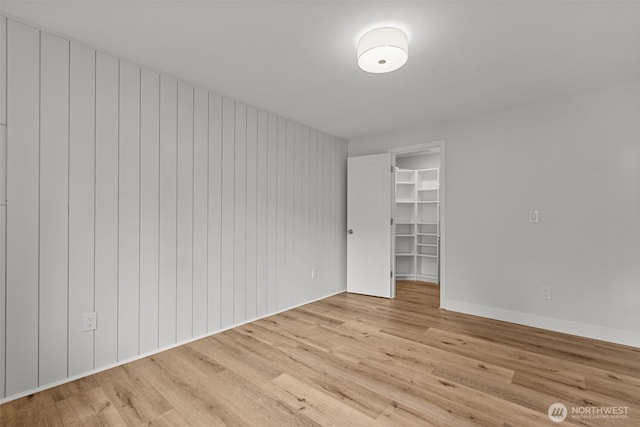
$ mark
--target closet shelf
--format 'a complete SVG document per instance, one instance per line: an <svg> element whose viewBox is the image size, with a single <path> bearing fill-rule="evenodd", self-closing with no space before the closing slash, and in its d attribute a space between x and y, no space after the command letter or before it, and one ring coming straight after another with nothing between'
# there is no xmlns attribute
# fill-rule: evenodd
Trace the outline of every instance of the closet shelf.
<svg viewBox="0 0 640 427"><path fill-rule="evenodd" d="M439 168L433 169L411 170L396 169L396 194L395 209L396 238L396 276L415 280L422 279L438 282L439 254L439 248L438 237L440 232L439 227Z"/></svg>

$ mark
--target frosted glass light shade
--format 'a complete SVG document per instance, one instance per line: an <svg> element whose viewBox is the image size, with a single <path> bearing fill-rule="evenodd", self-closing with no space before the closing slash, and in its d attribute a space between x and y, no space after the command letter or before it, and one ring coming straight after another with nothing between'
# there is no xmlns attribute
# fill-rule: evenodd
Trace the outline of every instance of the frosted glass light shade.
<svg viewBox="0 0 640 427"><path fill-rule="evenodd" d="M359 40L357 54L359 67L365 71L372 73L387 73L398 69L404 65L408 58L408 38L405 32L399 29L390 27L384 27L369 31L362 36Z"/></svg>

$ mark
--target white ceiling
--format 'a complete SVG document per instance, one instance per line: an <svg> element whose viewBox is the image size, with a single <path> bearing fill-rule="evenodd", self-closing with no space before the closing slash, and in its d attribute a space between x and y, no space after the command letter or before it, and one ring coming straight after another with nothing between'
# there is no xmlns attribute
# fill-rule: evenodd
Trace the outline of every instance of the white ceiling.
<svg viewBox="0 0 640 427"><path fill-rule="evenodd" d="M1 7L4 12L234 98L345 138L417 127L553 97L627 82L640 77L640 1L615 2L537 1L443 1L439 2L319 1L207 1L5 0ZM356 39L367 30L381 25L396 25L409 32L409 61L402 69L386 75L372 75L359 70L356 64Z"/></svg>

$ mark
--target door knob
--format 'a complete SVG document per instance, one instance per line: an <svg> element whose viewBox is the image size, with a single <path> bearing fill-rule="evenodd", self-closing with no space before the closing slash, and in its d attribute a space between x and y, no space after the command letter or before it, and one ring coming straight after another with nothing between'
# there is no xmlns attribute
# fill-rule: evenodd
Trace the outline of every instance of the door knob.
<svg viewBox="0 0 640 427"><path fill-rule="evenodd" d="M347 232L347 233L351 235L352 233L353 235L353 230L352 229L348 229Z"/></svg>

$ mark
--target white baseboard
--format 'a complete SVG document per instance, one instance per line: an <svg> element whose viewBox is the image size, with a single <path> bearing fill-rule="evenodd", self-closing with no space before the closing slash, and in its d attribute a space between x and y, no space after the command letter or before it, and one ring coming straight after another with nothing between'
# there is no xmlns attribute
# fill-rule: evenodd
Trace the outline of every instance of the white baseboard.
<svg viewBox="0 0 640 427"><path fill-rule="evenodd" d="M640 348L640 333L632 331L605 327L597 325L584 323L513 311L499 308L483 306L459 301L443 301L442 309L467 314L538 328L604 341L636 347Z"/></svg>
<svg viewBox="0 0 640 427"><path fill-rule="evenodd" d="M240 323L234 324L218 330L164 347L101 367L70 377L41 386L16 394L0 399L0 404L6 403L20 398L64 384L113 368L156 354L160 353L185 344L218 334L231 329L265 318L284 312L339 294L346 292L346 288L338 291L286 308L251 319Z"/></svg>

